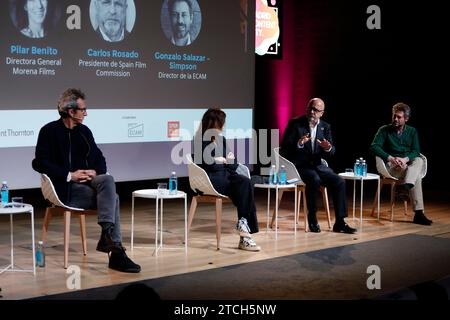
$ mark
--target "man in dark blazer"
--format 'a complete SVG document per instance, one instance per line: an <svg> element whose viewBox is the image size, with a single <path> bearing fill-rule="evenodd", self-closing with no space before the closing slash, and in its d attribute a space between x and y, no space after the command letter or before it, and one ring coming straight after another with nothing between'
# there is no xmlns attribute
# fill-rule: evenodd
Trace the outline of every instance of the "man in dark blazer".
<svg viewBox="0 0 450 320"><path fill-rule="evenodd" d="M347 209L345 181L326 165L322 163L322 158L327 158L335 154L330 125L321 119L325 109L325 103L319 98L312 98L307 105L306 115L296 118L290 120L284 134L281 146L281 154L289 160L294 163L302 179L306 185L306 193L308 213L308 221L309 231L317 233L321 231L317 220L316 213L317 209L316 202L316 196L322 185L326 187L331 192L334 206L336 220L333 228L333 232L355 233L356 229L350 227L344 220L347 215Z"/></svg>
<svg viewBox="0 0 450 320"><path fill-rule="evenodd" d="M84 93L80 89L69 88L61 95L57 107L61 118L45 125L40 129L35 152L35 158L32 162L32 168L40 173L48 174L53 183L57 193L62 202L69 206L90 209L96 208L98 212L98 222L102 229L101 237L97 245L97 251L108 253L109 257L109 268L124 272L135 273L140 272L141 267L133 262L126 254L121 242L120 211L119 198L116 193L115 182L112 176L108 174L105 158L96 143L90 129L82 123L87 115L87 110Z"/></svg>

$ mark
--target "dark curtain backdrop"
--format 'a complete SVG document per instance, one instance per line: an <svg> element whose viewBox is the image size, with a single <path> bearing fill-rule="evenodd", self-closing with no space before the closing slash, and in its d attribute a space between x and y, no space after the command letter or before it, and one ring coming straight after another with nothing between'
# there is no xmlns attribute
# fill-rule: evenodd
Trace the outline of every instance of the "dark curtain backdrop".
<svg viewBox="0 0 450 320"><path fill-rule="evenodd" d="M321 97L326 102L326 112L323 118L332 125L337 154L331 165L339 172L352 165L355 159L361 156L368 160L370 172L375 172L374 158L367 152L378 126L391 122L391 106L400 100L412 106L412 116L408 123L417 128L419 132L422 151L429 159L428 175L424 181L425 186L447 189L448 174L444 164L448 150L447 135L444 131L446 123L448 83L447 78L449 66L448 33L444 3L436 0L413 2L404 0L396 1L363 1L301 0L282 0L283 57L279 59L256 56L255 129L268 128L279 129L281 137L289 118L303 114L308 100L313 97ZM370 30L366 27L367 7L374 4L381 8L381 30Z"/></svg>

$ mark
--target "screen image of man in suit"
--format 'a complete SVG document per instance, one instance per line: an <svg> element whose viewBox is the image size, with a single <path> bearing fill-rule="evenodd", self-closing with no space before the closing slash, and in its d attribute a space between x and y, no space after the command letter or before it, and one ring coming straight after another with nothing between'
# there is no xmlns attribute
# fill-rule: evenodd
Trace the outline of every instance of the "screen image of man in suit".
<svg viewBox="0 0 450 320"><path fill-rule="evenodd" d="M322 185L326 187L331 192L334 206L336 221L333 227L333 231L338 232L351 233L355 233L356 229L350 227L344 220L347 215L347 207L345 181L340 177L330 168L322 163L322 158L327 158L335 155L335 148L332 137L330 125L321 119L325 110L325 104L321 98L313 98L308 102L305 115L290 120L284 134L281 146L281 154L289 160L294 163L302 179L306 185L306 192L308 215L309 231L317 233L321 231L316 216L316 194L319 192Z"/></svg>
<svg viewBox="0 0 450 320"><path fill-rule="evenodd" d="M123 40L125 36L126 30L125 31L126 24L127 0L93 0L95 9L98 26L97 32L99 32L103 38L105 40L109 42L118 42Z"/></svg>

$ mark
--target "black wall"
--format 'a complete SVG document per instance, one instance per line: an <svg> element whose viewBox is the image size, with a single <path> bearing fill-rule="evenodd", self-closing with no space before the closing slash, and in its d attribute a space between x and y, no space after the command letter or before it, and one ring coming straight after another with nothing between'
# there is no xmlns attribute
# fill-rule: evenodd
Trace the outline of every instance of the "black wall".
<svg viewBox="0 0 450 320"><path fill-rule="evenodd" d="M326 104L324 120L332 124L333 134L338 153L332 165L337 172L351 166L355 158L361 156L369 160L369 171L375 172L374 158L367 152L378 126L390 122L392 105L401 100L412 107L412 116L408 124L418 128L422 151L429 159L428 173L423 185L433 188L449 189L446 184L449 175L443 170L448 150L446 123L447 106L449 53L448 47L449 30L445 14L444 3L434 0L423 2L399 1L352 1L312 0L294 1L284 0L284 4L295 12L284 16L283 27L293 28L294 32L288 32L289 38L284 35L283 42L293 41L294 58L294 91L292 116L304 113L304 91L309 92L309 98L316 96L323 98ZM255 116L257 128L274 128L270 115L277 111L270 98L272 91L265 80L279 61L257 57L256 66L256 105ZM381 7L381 30L369 30L366 26L367 15L366 10L371 3ZM306 78L304 72L308 73L308 82L297 80ZM304 59L309 61L309 67L305 68Z"/></svg>

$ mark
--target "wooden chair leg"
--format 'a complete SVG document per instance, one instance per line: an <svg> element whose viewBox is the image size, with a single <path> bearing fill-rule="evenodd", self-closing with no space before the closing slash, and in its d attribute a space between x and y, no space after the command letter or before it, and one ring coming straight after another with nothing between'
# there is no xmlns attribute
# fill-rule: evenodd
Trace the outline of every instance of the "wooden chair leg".
<svg viewBox="0 0 450 320"><path fill-rule="evenodd" d="M309 230L308 218L307 211L307 202L306 193L304 190L303 195L303 210L305 222L305 232L308 232Z"/></svg>
<svg viewBox="0 0 450 320"><path fill-rule="evenodd" d="M371 214L371 216L372 218L375 214L375 209L377 206L378 193L378 189L377 189L373 203ZM381 194L381 189L383 185L382 183L380 186L380 196Z"/></svg>
<svg viewBox="0 0 450 320"><path fill-rule="evenodd" d="M395 181L388 179L383 178L380 183L380 197L381 195L381 190L383 190L383 186L385 185L389 185L390 187L390 212L391 210L390 217L391 215L390 220L394 222L395 195L395 189L397 185ZM375 209L377 205L378 189L377 191L374 200L372 208L371 216L375 216ZM404 205L405 215L407 215L407 201L404 201Z"/></svg>
<svg viewBox="0 0 450 320"><path fill-rule="evenodd" d="M308 220L307 211L307 205L306 192L307 191L303 190L303 209L305 228L305 232L308 232L309 230ZM299 194L300 194L299 199L299 217L298 221L300 221L300 211L301 195L302 191L300 191Z"/></svg>
<svg viewBox="0 0 450 320"><path fill-rule="evenodd" d="M221 249L220 248L221 230L221 225L222 207L222 200L221 198L217 198L216 201L216 232L217 246L217 250Z"/></svg>
<svg viewBox="0 0 450 320"><path fill-rule="evenodd" d="M273 228L273 226L275 219L276 212L276 208L274 207L271 221L270 226L270 228ZM276 204L278 207L279 210L279 206L281 202L283 194L284 191L279 189L278 204ZM278 213L279 215L279 211L278 209Z"/></svg>
<svg viewBox="0 0 450 320"><path fill-rule="evenodd" d="M68 211L64 211L64 268L67 269L68 265L68 256L69 248L70 230L70 226L71 212L67 210Z"/></svg>
<svg viewBox="0 0 450 320"><path fill-rule="evenodd" d="M44 247L45 249L46 241L46 237L50 220L52 216L51 209L53 208L47 207L46 210L43 224L42 233L42 239Z"/></svg>
<svg viewBox="0 0 450 320"><path fill-rule="evenodd" d="M391 204L390 202L391 208L391 222L393 222L394 218L394 213L395 197L395 182L393 183L391 183Z"/></svg>
<svg viewBox="0 0 450 320"><path fill-rule="evenodd" d="M194 196L192 199L190 208L188 216L188 234L190 229L193 219L194 215L196 211L197 205L197 196Z"/></svg>
<svg viewBox="0 0 450 320"><path fill-rule="evenodd" d="M325 209L327 216L329 229L331 229L331 219L330 214L329 203L327 191L327 188L323 187L321 189L323 198L323 202L324 202Z"/></svg>
<svg viewBox="0 0 450 320"><path fill-rule="evenodd" d="M84 213L79 215L80 223L80 233L82 242L83 254L86 255L87 255L87 251L86 232L86 221Z"/></svg>

